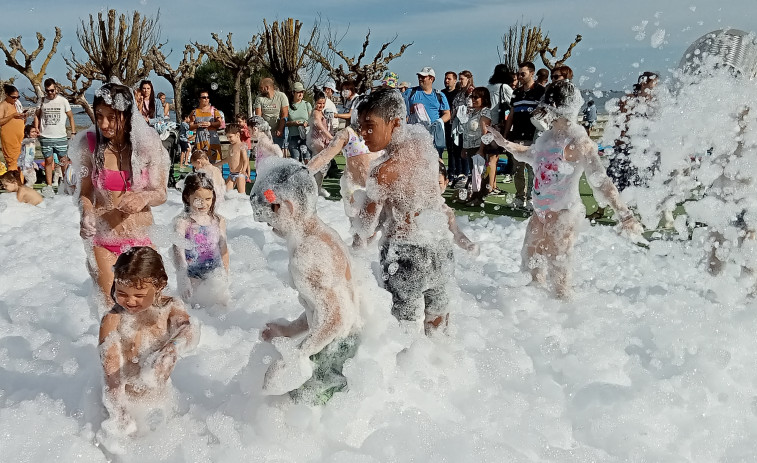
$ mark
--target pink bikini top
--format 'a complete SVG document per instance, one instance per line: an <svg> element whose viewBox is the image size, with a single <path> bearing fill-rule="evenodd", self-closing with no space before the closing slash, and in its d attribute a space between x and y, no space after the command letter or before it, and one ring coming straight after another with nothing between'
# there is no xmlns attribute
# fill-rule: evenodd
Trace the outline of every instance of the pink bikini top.
<svg viewBox="0 0 757 463"><path fill-rule="evenodd" d="M100 188L110 191L131 191L131 173L127 171L112 170L104 168L100 170L94 170L91 177L94 185ZM95 147L95 138L94 133L89 132L87 135L90 151L94 153ZM147 172L143 171L141 177L145 182L147 178Z"/></svg>

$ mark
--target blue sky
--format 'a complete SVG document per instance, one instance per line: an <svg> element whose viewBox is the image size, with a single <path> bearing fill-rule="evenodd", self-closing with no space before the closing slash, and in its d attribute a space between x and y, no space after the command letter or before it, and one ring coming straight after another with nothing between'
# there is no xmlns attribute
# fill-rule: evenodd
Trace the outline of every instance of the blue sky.
<svg viewBox="0 0 757 463"><path fill-rule="evenodd" d="M757 2L753 0L637 0L630 2L615 0L567 0L493 1L428 0L398 1L348 0L290 1L226 0L215 2L195 0L126 0L117 2L119 11L138 10L152 15L160 8L163 37L168 41L166 48L176 50L168 60L175 64L185 43L192 41L211 43L211 31L224 35L231 31L238 46L245 44L251 35L261 30L263 17L270 21L292 17L302 20L307 30L319 14L341 33L347 33L340 46L350 55L356 55L369 28L373 42L367 53L375 52L380 43L398 35L393 51L402 43L415 42L391 67L404 80L416 83L415 72L427 65L434 67L439 77L447 70L471 70L476 84L484 84L498 60L497 48L507 27L521 19L542 24L561 54L578 32L584 37L567 63L575 70L575 79L582 87L604 90L629 88L640 71L653 70L663 73L676 66L686 47L698 37L712 30L727 27L757 31ZM31 0L23 2L16 1L3 5L3 26L0 30L1 40L22 34L27 49L36 47L34 35L38 30L51 40L56 24L64 31L59 51L48 69L48 74L63 79L66 68L60 55L72 48L80 54L75 32L81 18L112 6L93 0ZM0 63L0 78L15 75L13 70ZM160 91L169 88L161 78L153 80ZM23 88L27 82L22 78L19 82Z"/></svg>

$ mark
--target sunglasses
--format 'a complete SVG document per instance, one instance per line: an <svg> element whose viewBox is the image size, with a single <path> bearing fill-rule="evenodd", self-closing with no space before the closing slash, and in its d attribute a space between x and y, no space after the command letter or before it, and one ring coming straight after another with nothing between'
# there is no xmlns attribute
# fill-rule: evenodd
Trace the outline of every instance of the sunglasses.
<svg viewBox="0 0 757 463"><path fill-rule="evenodd" d="M207 96L200 96L199 99L209 99L209 97Z"/></svg>
<svg viewBox="0 0 757 463"><path fill-rule="evenodd" d="M553 79L563 78L562 77L562 75L560 74L554 74L550 77Z"/></svg>
<svg viewBox="0 0 757 463"><path fill-rule="evenodd" d="M56 91L56 89L52 88L54 89L46 89L45 92L48 93L55 93Z"/></svg>
<svg viewBox="0 0 757 463"><path fill-rule="evenodd" d="M19 98L18 94L17 96L10 96L10 98L15 100Z"/></svg>

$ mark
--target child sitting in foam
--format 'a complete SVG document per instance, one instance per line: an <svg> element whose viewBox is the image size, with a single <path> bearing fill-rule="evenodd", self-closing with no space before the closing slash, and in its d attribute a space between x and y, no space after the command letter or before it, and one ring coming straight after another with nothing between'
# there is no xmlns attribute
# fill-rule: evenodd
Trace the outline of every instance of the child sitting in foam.
<svg viewBox="0 0 757 463"><path fill-rule="evenodd" d="M22 203L27 203L36 206L43 202L43 197L38 192L22 183L21 174L18 170L12 170L0 175L0 184L2 188L12 193L16 193L17 200Z"/></svg>
<svg viewBox="0 0 757 463"><path fill-rule="evenodd" d="M495 130L482 137L482 143L488 144L493 141L513 154L519 161L531 164L534 169L534 212L528 224L522 252L522 266L524 271L530 270L534 283L545 284L548 272L559 298L571 297L571 259L579 225L585 217L585 209L579 193L579 181L584 172L598 202L602 205L609 204L619 216L622 232L635 241L645 241L641 236L642 228L629 209L621 199L615 186L607 176L598 155L597 145L588 137L584 129L575 122L583 100L575 86L568 79L552 83L547 89L543 100L533 114L532 121L539 128L546 130L532 146L525 146L507 141Z"/></svg>
<svg viewBox="0 0 757 463"><path fill-rule="evenodd" d="M162 295L168 280L160 255L151 247L133 247L119 256L114 267L114 282L110 293L116 304L102 319L100 327L99 347L105 378L103 401L111 417L103 423L103 432L110 436L126 435L144 431L155 426L156 411L164 414L172 403L171 375L179 355L194 348L198 341L198 330L193 327L181 301Z"/></svg>
<svg viewBox="0 0 757 463"><path fill-rule="evenodd" d="M343 363L357 351L358 305L349 254L339 235L319 219L316 213L317 185L306 167L292 159L268 160L266 172L256 180L250 198L256 220L269 224L275 233L285 239L290 253L289 270L293 285L298 292L305 311L299 318L291 322L272 322L267 324L261 335L263 340L272 341L284 358L273 363L266 373L263 388L265 393L275 395L287 393L296 401L303 400L312 404L324 404L337 392L346 388L346 378L341 374ZM284 340L302 335L302 341L296 344Z"/></svg>
<svg viewBox="0 0 757 463"><path fill-rule="evenodd" d="M216 193L212 179L203 171L186 177L182 194L185 211L175 218L174 225L178 241L174 246L174 254L178 287L183 300L189 303L207 306L219 303L225 306L228 302L228 281L229 255L226 238L226 220L215 213Z"/></svg>

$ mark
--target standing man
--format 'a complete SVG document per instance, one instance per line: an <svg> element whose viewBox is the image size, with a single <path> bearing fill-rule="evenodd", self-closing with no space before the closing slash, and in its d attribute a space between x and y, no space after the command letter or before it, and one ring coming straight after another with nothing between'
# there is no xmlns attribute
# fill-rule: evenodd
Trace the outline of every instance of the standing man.
<svg viewBox="0 0 757 463"><path fill-rule="evenodd" d="M550 76L550 72L547 68L542 68L537 71L536 76L536 83L541 86L546 88L549 82Z"/></svg>
<svg viewBox="0 0 757 463"><path fill-rule="evenodd" d="M269 78L265 78L261 80L259 88L260 93L255 100L254 105L255 115L260 116L268 123L272 130L273 140L283 150L287 148L285 127L289 114L289 102L287 96L282 92L276 90L273 79Z"/></svg>
<svg viewBox="0 0 757 463"><path fill-rule="evenodd" d="M505 126L504 135L507 140L529 146L533 143L535 135L535 128L531 121L531 113L537 106L545 91L544 87L534 82L535 65L529 61L519 64L518 80L519 88L514 91L512 103L512 110L508 116ZM518 208L532 209L531 197L533 186L533 170L529 164L517 161L512 156L513 164L513 173L516 195L513 205Z"/></svg>
<svg viewBox="0 0 757 463"><path fill-rule="evenodd" d="M76 133L76 128L72 111L69 103L63 96L59 95L56 81L52 77L44 80L45 96L35 112L34 125L39 132L39 138L42 154L45 160L45 176L48 192L52 187L56 156L59 161L67 161L67 153L68 141L66 127L66 116L69 122L72 138Z"/></svg>
<svg viewBox="0 0 757 463"><path fill-rule="evenodd" d="M435 80L435 70L430 67L424 67L417 74L419 85L408 90L403 94L408 112L408 123L420 123L425 125L429 130L434 138L434 143L441 158L444 148L444 124L450 120L450 108L447 98L440 92L432 88Z"/></svg>
<svg viewBox="0 0 757 463"><path fill-rule="evenodd" d="M450 119L444 123L446 146L448 157L448 173L450 184L453 188L459 177L466 172L461 163L465 162L467 166L467 159L461 159L462 144L460 142L460 134L453 137L452 130L452 123L454 119L454 114L451 114ZM458 84L457 74L453 71L446 71L444 80L445 88L441 91L444 95L449 103L454 102L457 95L460 91Z"/></svg>
<svg viewBox="0 0 757 463"><path fill-rule="evenodd" d="M326 97L326 102L324 110L324 113L329 112L329 111L336 115L337 109L333 99L334 92L336 92L336 83L332 80L328 80L323 86L323 91Z"/></svg>
<svg viewBox="0 0 757 463"><path fill-rule="evenodd" d="M190 113L190 129L195 131L195 145L196 149L205 150L211 163L218 163L222 160L221 143L217 131L221 126L222 117L219 111L212 106L209 100L209 92L205 90L201 90L199 94L199 106Z"/></svg>

